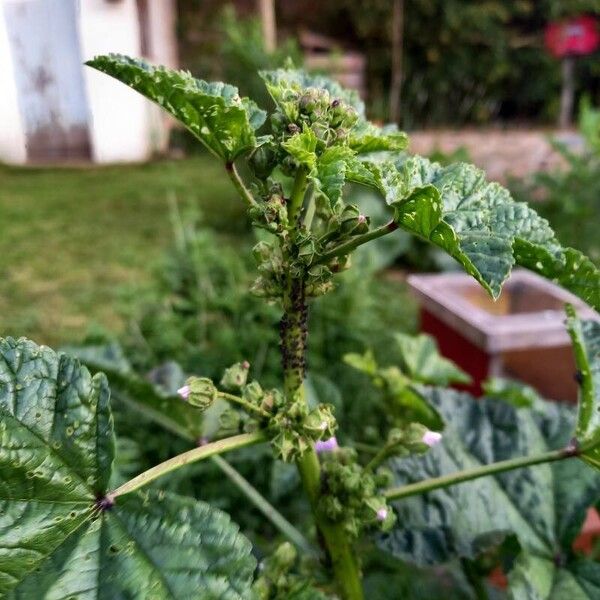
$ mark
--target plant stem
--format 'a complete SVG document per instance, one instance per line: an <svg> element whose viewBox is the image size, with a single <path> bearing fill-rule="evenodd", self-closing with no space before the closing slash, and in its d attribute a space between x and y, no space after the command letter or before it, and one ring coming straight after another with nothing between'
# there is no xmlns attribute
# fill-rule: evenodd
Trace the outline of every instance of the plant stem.
<svg viewBox="0 0 600 600"><path fill-rule="evenodd" d="M211 458L237 487L245 493L245 494L264 515L273 522L280 531L293 543L301 550L310 555L314 556L318 556L318 552L302 534L298 529L297 529L278 512L274 508L244 477L225 460L220 456L216 455Z"/></svg>
<svg viewBox="0 0 600 600"><path fill-rule="evenodd" d="M386 444L385 446L378 450L374 457L365 465L365 470L369 471L373 470L383 462L387 457L389 453L390 449Z"/></svg>
<svg viewBox="0 0 600 600"><path fill-rule="evenodd" d="M224 439L195 448L165 461L149 469L125 483L112 492L108 494L109 498L113 499L132 492L148 484L158 478L182 467L217 454L251 445L265 441L264 435L259 432L254 433L242 434Z"/></svg>
<svg viewBox="0 0 600 600"><path fill-rule="evenodd" d="M390 489L383 493L388 500L394 500L431 491L486 476L534 465L566 459L577 456L578 451L569 447L535 455L511 459L430 479Z"/></svg>
<svg viewBox="0 0 600 600"><path fill-rule="evenodd" d="M240 397L224 392L219 391L218 396L223 399L230 402L235 403L239 405L249 412L253 412L259 415L264 418L269 418L271 415L265 410L259 407L252 404Z"/></svg>
<svg viewBox="0 0 600 600"><path fill-rule="evenodd" d="M250 208L257 206L257 203L240 176L233 162L227 162L225 166L228 176L233 183L240 196Z"/></svg>
<svg viewBox="0 0 600 600"><path fill-rule="evenodd" d="M304 214L303 221L303 225L306 230L310 230L312 225L316 209L316 204L314 190L309 193L309 197L306 209Z"/></svg>
<svg viewBox="0 0 600 600"><path fill-rule="evenodd" d="M299 167L296 173L291 196L288 206L288 220L291 228L296 228L296 220L302 207L307 183L307 170L303 167Z"/></svg>
<svg viewBox="0 0 600 600"><path fill-rule="evenodd" d="M348 241L326 252L317 259L316 264L326 262L335 257L349 254L352 251L359 246L372 240L381 237L398 229L398 225L393 220L383 225L366 233L355 236Z"/></svg>
<svg viewBox="0 0 600 600"><path fill-rule="evenodd" d="M305 491L308 497L318 530L324 541L340 596L344 600L364 600L359 568L350 541L341 523L332 522L319 513L318 507L321 491L321 470L318 457L314 449L310 447L296 463ZM304 387L304 358L306 347L306 306L303 294L303 283L290 279L288 287L283 299L284 311L281 330L282 354L284 370L284 389L288 406L296 402L306 402Z"/></svg>
<svg viewBox="0 0 600 600"><path fill-rule="evenodd" d="M238 488L271 522L277 529L293 543L299 546L300 538L292 532L294 531L301 535L285 517L272 505L233 467L220 455L216 454L208 457L219 469L225 473ZM142 403L132 402L128 404L135 410L139 410L147 418L159 424L168 431L190 442L195 442L193 435L186 429L159 411L147 410L148 406ZM303 537L305 543L314 554L315 550Z"/></svg>

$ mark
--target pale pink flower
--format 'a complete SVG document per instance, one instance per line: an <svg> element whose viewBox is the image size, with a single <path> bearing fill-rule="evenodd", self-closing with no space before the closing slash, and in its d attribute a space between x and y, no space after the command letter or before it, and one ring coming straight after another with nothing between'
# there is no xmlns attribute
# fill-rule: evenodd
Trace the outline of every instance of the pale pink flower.
<svg viewBox="0 0 600 600"><path fill-rule="evenodd" d="M315 449L317 453L321 453L330 452L337 450L339 446L338 445L336 437L331 437L330 439L317 441L315 444Z"/></svg>
<svg viewBox="0 0 600 600"><path fill-rule="evenodd" d="M427 430L424 434L422 438L422 442L431 448L441 442L442 438L442 434L438 432L431 431Z"/></svg>
<svg viewBox="0 0 600 600"><path fill-rule="evenodd" d="M386 519L388 514L388 510L385 508L381 508L376 512L376 517L378 521L382 522Z"/></svg>
<svg viewBox="0 0 600 600"><path fill-rule="evenodd" d="M360 213L357 219L357 220L359 224L363 224L366 223L367 219L367 218L365 215L361 214Z"/></svg>
<svg viewBox="0 0 600 600"><path fill-rule="evenodd" d="M185 400L187 400L189 396L190 392L190 387L189 385L185 385L177 390L177 393Z"/></svg>

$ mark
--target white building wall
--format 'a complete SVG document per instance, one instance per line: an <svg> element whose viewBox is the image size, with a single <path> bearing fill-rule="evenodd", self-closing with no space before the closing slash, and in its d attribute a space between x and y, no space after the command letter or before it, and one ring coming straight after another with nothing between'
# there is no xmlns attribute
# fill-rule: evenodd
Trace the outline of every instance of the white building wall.
<svg viewBox="0 0 600 600"><path fill-rule="evenodd" d="M89 113L89 134L93 161L103 163L147 160L155 150L164 150L168 140L168 132L171 122L160 109L126 86L109 77L90 68L82 66ZM113 52L138 57L142 56L140 22L136 0L121 0L115 3L104 0L76 0L78 7L78 30L83 61L98 55ZM19 105L6 21L2 9L5 0L0 1L0 161L22 164L27 161L25 129ZM177 46L175 30L176 13L175 0L147 0L147 57L150 62L175 67L177 63ZM10 0L25 3L30 0Z"/></svg>
<svg viewBox="0 0 600 600"><path fill-rule="evenodd" d="M147 100L129 88L106 75L87 67L84 71L90 112L90 134L93 158L97 162L139 161L148 158L151 153L150 109ZM136 57L141 55L141 39L136 0L123 0L113 3L102 0L80 0L80 33L82 52L85 61L99 54L120 53Z"/></svg>
<svg viewBox="0 0 600 600"><path fill-rule="evenodd" d="M2 9L2 2L0 1L0 122L0 161L10 163L23 164L26 160L25 133L17 99L17 91L13 67L13 62L9 44L7 26Z"/></svg>

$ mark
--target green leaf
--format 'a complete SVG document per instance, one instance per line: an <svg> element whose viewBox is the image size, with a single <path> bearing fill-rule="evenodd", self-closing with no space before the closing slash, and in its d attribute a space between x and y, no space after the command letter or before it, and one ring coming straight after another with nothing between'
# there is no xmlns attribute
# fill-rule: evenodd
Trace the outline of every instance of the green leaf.
<svg viewBox="0 0 600 600"><path fill-rule="evenodd" d="M286 142L282 143L282 146L297 162L306 167L312 172L315 168L317 159L316 153L317 139L313 130L305 125L302 131L290 137Z"/></svg>
<svg viewBox="0 0 600 600"><path fill-rule="evenodd" d="M330 206L333 206L342 196L343 188L345 183L347 166L349 161L355 160L353 151L349 148L344 146L335 146L326 149L323 153L317 160L316 171L316 175L313 179L318 190L322 192L325 197L329 199Z"/></svg>
<svg viewBox="0 0 600 600"><path fill-rule="evenodd" d="M469 383L472 378L451 361L440 355L436 340L427 334L421 334L414 336L398 333L394 336L400 350L403 369L413 380L422 383L444 386L453 383Z"/></svg>
<svg viewBox="0 0 600 600"><path fill-rule="evenodd" d="M531 407L542 400L536 390L530 386L519 381L500 377L492 377L484 382L483 389L486 396L496 399L502 400L517 408Z"/></svg>
<svg viewBox="0 0 600 600"><path fill-rule="evenodd" d="M377 188L395 212L395 221L404 229L440 247L459 262L493 297L497 297L513 266L518 264L537 272L569 289L596 308L600 308L600 273L591 262L575 250L561 247L548 223L524 203L514 201L507 190L498 184L487 182L482 171L471 165L461 163L443 167L424 158L402 156L394 161L377 162L371 159L364 161L365 168L370 172L370 176L363 171L348 170L347 179Z"/></svg>
<svg viewBox="0 0 600 600"><path fill-rule="evenodd" d="M91 599L126 597L149 598L247 599L255 563L250 554L250 544L225 514L203 503L155 492L119 497L113 505L108 488L114 456L114 439L107 381L103 373L93 376L75 359L23 339L18 341L8 338L0 341L0 580L0 597L17 599L78 597Z"/></svg>
<svg viewBox="0 0 600 600"><path fill-rule="evenodd" d="M116 505L100 514L92 515L71 532L56 537L57 545L45 556L37 560L35 570L29 562L27 572L20 576L15 586L4 587L10 600L46 599L77 597L93 599L110 598L149 598L178 600L185 598L244 600L248 597L255 564L249 543L231 522L228 516L204 503L162 492L151 491L119 498ZM37 537L27 539L33 550L41 547L37 542ZM44 523L34 523L40 529Z"/></svg>
<svg viewBox="0 0 600 600"><path fill-rule="evenodd" d="M539 557L522 552L509 576L510 592L512 600L595 600L600 597L600 564L586 559L575 559L570 563L568 568L564 568L551 559Z"/></svg>
<svg viewBox="0 0 600 600"><path fill-rule="evenodd" d="M121 81L159 105L179 121L201 141L212 153L228 162L252 150L257 144L255 132L265 121L266 113L258 108L250 99L240 97L236 87L219 82L208 83L193 77L187 72L152 66L144 61L117 54L110 54L90 59L86 64Z"/></svg>
<svg viewBox="0 0 600 600"><path fill-rule="evenodd" d="M578 319L574 309L571 305L567 305L567 326L573 345L580 386L578 419L575 435L578 443L582 450L579 456L600 470L600 322L592 320L582 321Z"/></svg>
<svg viewBox="0 0 600 600"><path fill-rule="evenodd" d="M183 385L185 377L180 368L171 362L155 370L155 376L164 383L165 378L174 380L167 385L159 386L135 373L118 343L108 344L91 344L83 346L69 346L64 348L65 352L76 357L93 372L102 372L108 377L113 395L113 401L121 402L162 425L170 431L184 438L195 441L206 435L205 426L206 414L202 415L179 396L174 390Z"/></svg>
<svg viewBox="0 0 600 600"><path fill-rule="evenodd" d="M515 533L523 550L551 561L559 555L567 566L571 557L571 544L579 531L587 509L600 499L600 475L577 460L564 460L485 477L427 493L421 496L410 496L392 503L398 514L397 525L393 531L380 539L380 545L399 558L422 565L443 563L458 557L474 558L491 545L495 545L506 535ZM425 456L391 460L388 464L393 470L396 486L440 476L512 458L546 452L564 446L571 436L573 416L568 407L540 402L533 410L519 410L504 402L485 399L475 400L468 395L449 390L422 388L422 392L441 415L446 425L442 443L431 449Z"/></svg>
<svg viewBox="0 0 600 600"><path fill-rule="evenodd" d="M388 125L383 127L379 127L370 122L364 120L359 122L351 132L349 143L350 147L359 154L383 151L397 152L405 149L408 144L408 136L403 132L399 131L395 125Z"/></svg>

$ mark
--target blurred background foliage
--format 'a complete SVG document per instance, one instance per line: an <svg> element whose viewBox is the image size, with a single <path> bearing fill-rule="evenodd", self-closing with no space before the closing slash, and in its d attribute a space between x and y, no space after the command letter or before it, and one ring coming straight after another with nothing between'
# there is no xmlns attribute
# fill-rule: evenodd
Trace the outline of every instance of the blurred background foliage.
<svg viewBox="0 0 600 600"><path fill-rule="evenodd" d="M552 123L558 114L560 86L560 62L548 54L543 43L544 29L549 20L585 13L600 13L598 0L405 0L401 127L409 128L454 125L518 122ZM372 118L385 120L389 114L388 97L390 83L392 2L388 0L374 0L367 3L356 0L276 2L280 44L276 54L268 55L263 50L258 21L253 16L255 2L235 2L239 17L232 18L232 7L222 12L222 2L214 0L179 0L180 47L182 64L201 77L223 77L238 84L243 92L255 91L256 80L250 76L252 66L261 68L281 64L288 55L298 62L300 55L294 41L299 31L308 30L330 36L344 48L353 48L365 53L367 60L367 96ZM586 90L596 101L600 92L600 63L595 54L577 60L576 73L579 90Z"/></svg>

